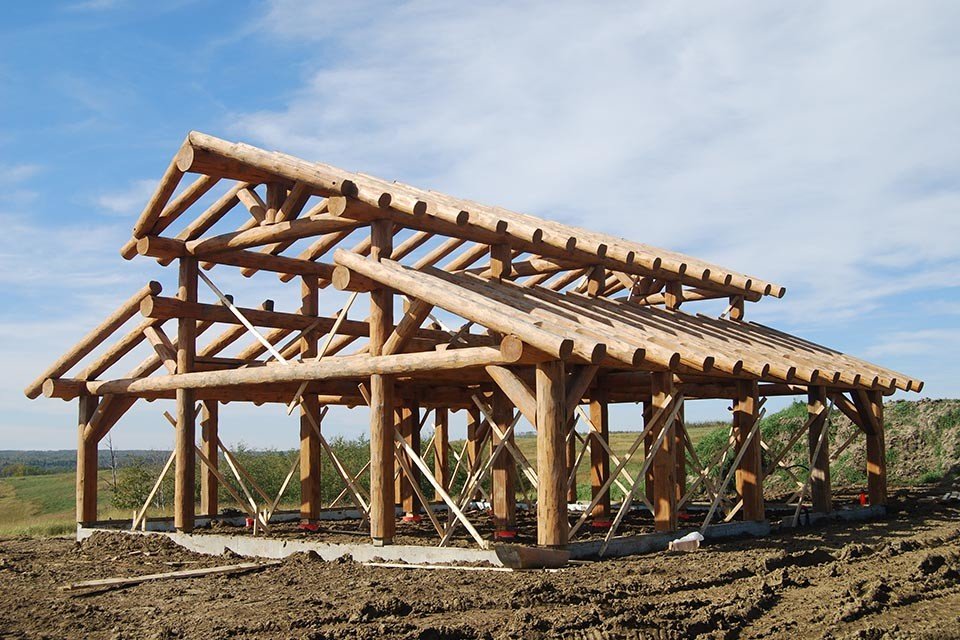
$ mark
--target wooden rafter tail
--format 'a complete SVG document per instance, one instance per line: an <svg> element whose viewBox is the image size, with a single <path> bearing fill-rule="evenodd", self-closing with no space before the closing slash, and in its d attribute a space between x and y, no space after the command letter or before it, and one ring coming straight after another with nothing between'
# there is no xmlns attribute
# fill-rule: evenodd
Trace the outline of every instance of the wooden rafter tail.
<svg viewBox="0 0 960 640"><path fill-rule="evenodd" d="M68 371L128 320L134 316L139 309L141 301L148 296L157 295L163 290L158 282L151 281L132 296L60 358L25 389L25 395L31 399L37 398L42 392L44 381L50 378L59 378Z"/></svg>

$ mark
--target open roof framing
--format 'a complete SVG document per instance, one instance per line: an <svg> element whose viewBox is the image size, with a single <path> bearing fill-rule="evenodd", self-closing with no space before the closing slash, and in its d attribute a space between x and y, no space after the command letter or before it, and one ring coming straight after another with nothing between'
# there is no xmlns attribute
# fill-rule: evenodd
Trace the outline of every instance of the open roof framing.
<svg viewBox="0 0 960 640"><path fill-rule="evenodd" d="M138 399L177 399L177 527L193 527L192 474L197 400L208 407L230 401L300 405L303 416L301 470L307 521L315 516L320 503L309 487L311 466L318 463L320 405L370 406L372 463L369 512L373 541L387 544L392 537L394 457L405 460L415 476L417 456L394 443L394 408L491 409L486 422L507 440L514 407L538 430L537 466L541 545L566 545L559 466L569 446L572 417L581 403L644 402L651 433L682 428L682 398L729 398L745 412L738 426L740 455L737 485L746 518L762 517L762 501L748 504L744 482L760 485L759 447L746 436L758 417L760 395L807 395L814 416L827 397L875 439L871 465L882 446L882 396L898 390L920 391L921 381L745 319L745 303L784 296L783 286L667 250L318 163L192 131L176 154L120 251L126 259L148 255L164 265L178 264L180 286L176 296L163 296L158 283L148 283L28 386L25 395L81 400L79 476L88 471L89 452ZM238 268L247 277L264 270L301 289L302 307L295 313L274 311L271 300L254 309L237 305L219 291L208 273L218 265ZM494 517L508 526L512 519L511 476L517 470L502 457L493 461ZM319 295L331 286L354 294L338 315L319 316ZM664 490L651 500L659 525L676 528L676 497ZM78 480L78 521L95 519L95 488ZM144 341L154 352L130 372L114 373L116 363ZM690 311L699 301L721 299L728 305L719 319ZM595 445L591 450L600 495L610 463ZM655 452L647 453L664 486L678 481ZM200 279L217 293L217 305L197 301ZM462 318L461 326L447 327L436 311ZM229 358L221 352L243 339L251 343ZM684 448L662 436L664 457ZM369 298L368 312L358 312L357 294ZM886 495L875 469L872 492ZM590 426L607 419L598 407ZM199 334L216 336L198 347ZM137 326L120 331L139 315ZM548 438L551 429L568 436ZM204 485L217 483L204 472Z"/></svg>

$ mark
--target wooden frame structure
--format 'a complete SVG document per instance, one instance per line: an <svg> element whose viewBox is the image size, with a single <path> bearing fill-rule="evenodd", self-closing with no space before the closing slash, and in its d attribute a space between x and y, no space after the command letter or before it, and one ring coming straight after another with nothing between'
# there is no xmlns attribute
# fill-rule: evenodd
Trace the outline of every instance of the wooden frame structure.
<svg viewBox="0 0 960 640"><path fill-rule="evenodd" d="M195 523L195 461L202 459L200 513L216 515L220 449L243 489L237 498L265 530L279 501L255 488L219 441L217 404L227 402L280 403L300 412L301 520L310 523L320 512L319 476L322 456L330 455L347 497L369 523L373 545L391 545L396 532L396 505L411 519L425 511L444 545L461 525L481 546L486 543L463 513L490 477L492 514L498 534L508 534L515 522L518 472L536 488L537 544L564 548L588 518L610 526L608 542L633 502L649 504L658 531L676 530L679 511L699 487L715 498L706 523L721 504L728 519L764 520L763 478L777 469L783 452L765 467L757 427L763 396L806 395L810 409L811 497L815 510L830 511L829 446L824 446L827 414L835 405L865 433L871 504L886 503L882 398L896 390L919 391L923 382L745 319L746 303L784 296L784 287L666 250L192 132L169 165L120 253L178 265L178 292L164 297L158 283L149 282L29 385L25 395L78 400L77 522L96 521L96 445L138 400L175 399L175 450L167 464L176 470L175 527L189 533ZM369 406L370 422L369 494L357 481L362 470L347 470L321 434L322 406ZM723 398L733 401L731 440L720 461L698 461L683 428L684 399ZM213 280L227 266L247 276L266 271L301 289L299 310L278 312L269 301L253 309L223 294ZM608 404L644 402L645 427L622 460L608 447ZM591 468L592 502L574 524L567 511L577 468L586 459ZM732 457L739 504L731 506L705 470ZM522 417L537 429L536 461L528 461L513 443L513 428ZM448 429L450 410L468 414L468 444L462 453L450 448ZM127 374L108 375L115 364L142 341L153 346L153 354ZM427 467L419 438L426 411L435 411L435 467ZM450 517L440 523L420 487L420 477L428 480ZM699 301L719 299L729 304L719 319L690 311ZM319 314L322 296L344 296L351 294L333 317ZM450 465L469 471L461 495L452 495ZM252 342L229 358L220 354L246 335ZM638 478L624 470L631 458L645 461ZM619 508L609 500L614 484L626 495ZM699 476L688 484L687 453ZM214 292L214 303L200 302L200 290ZM585 437L575 429L578 419L589 427ZM195 446L199 414L201 446Z"/></svg>

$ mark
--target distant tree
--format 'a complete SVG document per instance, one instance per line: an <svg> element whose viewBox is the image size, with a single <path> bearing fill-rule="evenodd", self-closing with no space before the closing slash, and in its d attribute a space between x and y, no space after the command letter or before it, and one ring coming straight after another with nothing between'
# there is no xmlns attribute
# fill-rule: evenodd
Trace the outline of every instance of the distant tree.
<svg viewBox="0 0 960 640"><path fill-rule="evenodd" d="M162 468L157 465L150 464L142 458L133 458L118 471L116 485L113 495L113 506L119 509L139 509L145 502ZM163 510L172 503L173 489L173 479L172 474L168 474L161 485L152 502L154 507Z"/></svg>

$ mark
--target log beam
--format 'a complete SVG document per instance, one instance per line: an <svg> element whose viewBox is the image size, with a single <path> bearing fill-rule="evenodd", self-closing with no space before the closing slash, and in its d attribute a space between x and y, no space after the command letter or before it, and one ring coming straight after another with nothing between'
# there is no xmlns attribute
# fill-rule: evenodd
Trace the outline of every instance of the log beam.
<svg viewBox="0 0 960 640"><path fill-rule="evenodd" d="M516 527L516 485L517 479L516 462L508 450L514 443L513 430L507 434L508 444L501 448L500 452L493 464L492 473L492 516L496 535L503 532L513 531ZM493 391L492 406L492 416L499 428L499 432L507 432L513 419L513 406L509 397L497 386ZM495 450L501 441L495 429L491 439L491 447Z"/></svg>

